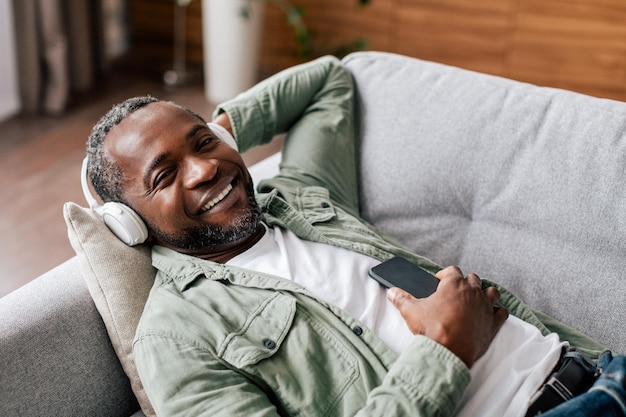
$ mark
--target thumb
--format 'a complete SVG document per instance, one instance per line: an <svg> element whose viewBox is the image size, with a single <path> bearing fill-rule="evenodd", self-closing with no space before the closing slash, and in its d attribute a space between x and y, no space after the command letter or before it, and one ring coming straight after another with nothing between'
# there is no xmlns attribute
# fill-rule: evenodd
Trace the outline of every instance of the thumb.
<svg viewBox="0 0 626 417"><path fill-rule="evenodd" d="M409 293L397 287L391 287L387 292L387 298L398 310L402 310L402 306L406 303L413 298Z"/></svg>

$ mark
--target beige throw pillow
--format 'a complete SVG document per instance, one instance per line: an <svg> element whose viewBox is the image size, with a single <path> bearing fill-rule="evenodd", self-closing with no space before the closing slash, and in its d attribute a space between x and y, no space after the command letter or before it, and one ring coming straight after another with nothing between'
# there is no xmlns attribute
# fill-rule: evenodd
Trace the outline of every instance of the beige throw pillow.
<svg viewBox="0 0 626 417"><path fill-rule="evenodd" d="M99 216L92 210L83 208L74 203L69 202L64 205L64 215L68 228L69 239L78 257L81 269L89 291L102 318L115 351L130 382L142 410L147 417L156 415L149 401L139 378L133 358L132 345L137 326L150 290L153 284L156 271L151 264L150 248L146 245L131 247L127 246L112 234Z"/></svg>

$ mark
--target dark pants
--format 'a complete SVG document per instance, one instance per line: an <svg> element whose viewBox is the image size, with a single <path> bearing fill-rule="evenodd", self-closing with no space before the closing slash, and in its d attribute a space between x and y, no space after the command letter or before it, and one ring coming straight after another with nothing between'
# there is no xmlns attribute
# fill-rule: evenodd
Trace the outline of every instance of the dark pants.
<svg viewBox="0 0 626 417"><path fill-rule="evenodd" d="M599 358L598 367L601 371L599 378L595 381L592 387L586 392L569 400L554 408L542 414L541 417L584 417L591 416L614 417L622 417L626 416L626 356L619 356L613 357L608 351Z"/></svg>

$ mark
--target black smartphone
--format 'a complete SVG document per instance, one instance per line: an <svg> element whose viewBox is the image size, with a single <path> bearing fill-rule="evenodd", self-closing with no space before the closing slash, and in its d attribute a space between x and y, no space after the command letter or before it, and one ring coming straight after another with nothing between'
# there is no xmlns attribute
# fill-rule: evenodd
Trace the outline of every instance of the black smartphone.
<svg viewBox="0 0 626 417"><path fill-rule="evenodd" d="M400 257L394 257L370 269L369 275L386 288L398 287L408 292L417 298L425 298L432 294L438 286L439 280L429 273L405 259Z"/></svg>

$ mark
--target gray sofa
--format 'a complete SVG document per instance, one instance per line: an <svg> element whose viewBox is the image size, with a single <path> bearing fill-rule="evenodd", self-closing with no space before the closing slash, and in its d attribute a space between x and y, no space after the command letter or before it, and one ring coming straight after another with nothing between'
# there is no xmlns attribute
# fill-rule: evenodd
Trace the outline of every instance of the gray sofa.
<svg viewBox="0 0 626 417"><path fill-rule="evenodd" d="M395 55L370 52L350 55L343 61L355 76L360 111L362 216L415 250L443 265L454 264L507 286L528 304L582 331L619 353L626 352L626 190L626 104L518 82ZM118 416L143 415L107 335L107 331L85 285L76 256L0 300L0 416Z"/></svg>

